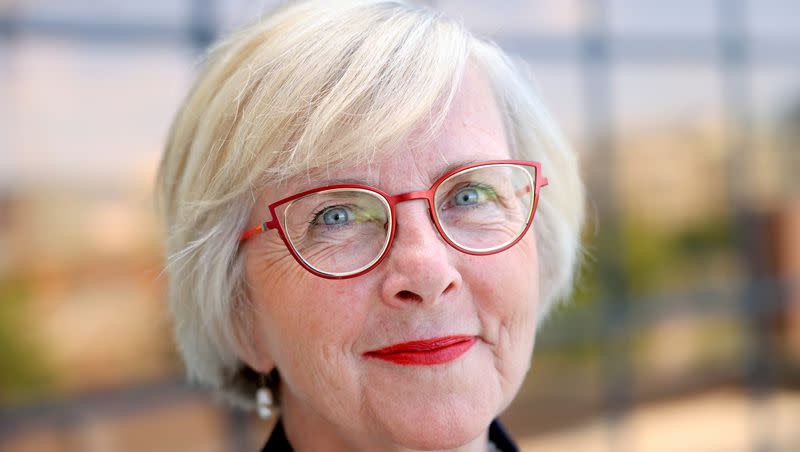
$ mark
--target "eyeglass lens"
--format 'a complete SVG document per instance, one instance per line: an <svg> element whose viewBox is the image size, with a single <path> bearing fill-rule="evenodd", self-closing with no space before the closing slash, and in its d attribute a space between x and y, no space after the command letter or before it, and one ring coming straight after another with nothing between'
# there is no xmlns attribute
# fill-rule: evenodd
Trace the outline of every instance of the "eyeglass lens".
<svg viewBox="0 0 800 452"><path fill-rule="evenodd" d="M384 254L390 238L392 221L389 203L379 194L369 190L348 188L328 190L314 193L293 201L284 207L283 214L279 216L288 239L298 256L308 265L319 272L338 276L356 273L372 265ZM482 253L500 249L515 241L525 230L531 218L536 177L535 167L510 164L497 164L466 169L450 176L438 186L434 194L435 214L442 231L449 240L465 251Z"/></svg>

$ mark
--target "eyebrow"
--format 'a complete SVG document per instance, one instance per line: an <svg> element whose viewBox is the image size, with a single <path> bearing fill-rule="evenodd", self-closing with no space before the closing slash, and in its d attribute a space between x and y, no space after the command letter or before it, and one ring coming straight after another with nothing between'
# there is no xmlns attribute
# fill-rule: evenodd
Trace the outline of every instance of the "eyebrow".
<svg viewBox="0 0 800 452"><path fill-rule="evenodd" d="M437 174L430 182L430 184L439 179L446 174L458 168L480 162L480 160L472 159L468 159L466 160L460 160L449 164L437 173ZM339 178L326 181L323 185L352 184L356 184L374 186L378 184L362 179L352 178Z"/></svg>

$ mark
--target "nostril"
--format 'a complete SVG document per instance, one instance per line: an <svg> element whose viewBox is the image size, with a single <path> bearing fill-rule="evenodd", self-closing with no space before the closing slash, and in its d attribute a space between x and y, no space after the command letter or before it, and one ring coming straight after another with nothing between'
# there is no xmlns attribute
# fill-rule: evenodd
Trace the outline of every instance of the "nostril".
<svg viewBox="0 0 800 452"><path fill-rule="evenodd" d="M445 289L442 293L443 294L447 294L453 290L455 289L455 285L452 281Z"/></svg>
<svg viewBox="0 0 800 452"><path fill-rule="evenodd" d="M410 291L405 290L401 290L403 291L398 292L396 296L402 300L405 301L417 302L421 302L422 301L422 297Z"/></svg>

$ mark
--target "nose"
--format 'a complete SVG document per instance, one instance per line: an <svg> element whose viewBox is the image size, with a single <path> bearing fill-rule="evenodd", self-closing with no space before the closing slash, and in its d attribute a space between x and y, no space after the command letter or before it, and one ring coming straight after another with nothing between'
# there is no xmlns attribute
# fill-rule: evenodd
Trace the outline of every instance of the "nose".
<svg viewBox="0 0 800 452"><path fill-rule="evenodd" d="M397 228L392 246L384 263L384 277L381 288L381 296L384 302L395 307L404 307L410 304L420 305L437 303L456 293L460 289L463 282L460 272L453 264L452 259L457 251L451 248L440 236L433 223L426 204L422 199L398 204L395 211Z"/></svg>

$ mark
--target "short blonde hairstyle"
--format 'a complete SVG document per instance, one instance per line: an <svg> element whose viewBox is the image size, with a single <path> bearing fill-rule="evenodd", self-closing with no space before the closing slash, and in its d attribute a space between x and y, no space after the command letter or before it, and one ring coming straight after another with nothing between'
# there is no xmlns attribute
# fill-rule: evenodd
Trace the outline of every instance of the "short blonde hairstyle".
<svg viewBox="0 0 800 452"><path fill-rule="evenodd" d="M583 190L575 157L557 127L516 66L497 46L474 36L461 26L426 8L391 0L312 0L288 4L224 38L211 48L202 70L172 125L157 177L157 205L166 224L170 307L174 322L176 340L190 379L215 388L234 404L252 409L255 373L238 358L247 337L249 306L238 239L262 187L308 171L370 162L417 129L426 131L423 136L432 137L444 120L467 64L482 70L491 85L504 120L513 158L540 161L551 182L542 195L532 230L536 233L540 266L540 323L556 300L565 299L570 292L579 252L579 237L584 215Z"/></svg>

